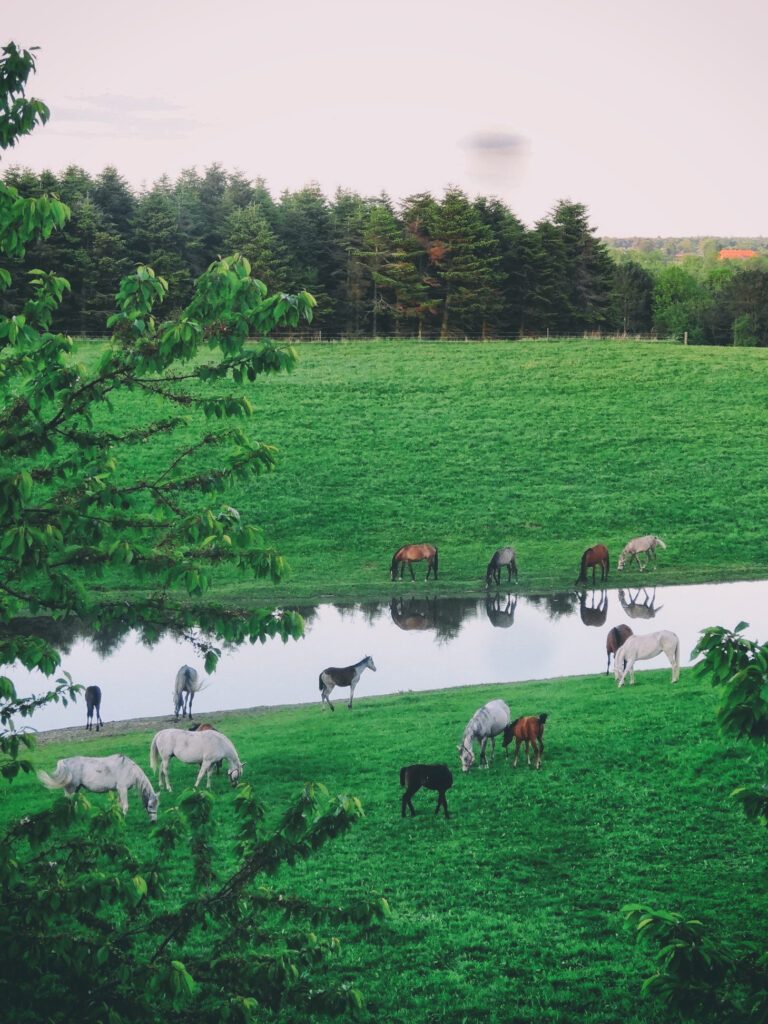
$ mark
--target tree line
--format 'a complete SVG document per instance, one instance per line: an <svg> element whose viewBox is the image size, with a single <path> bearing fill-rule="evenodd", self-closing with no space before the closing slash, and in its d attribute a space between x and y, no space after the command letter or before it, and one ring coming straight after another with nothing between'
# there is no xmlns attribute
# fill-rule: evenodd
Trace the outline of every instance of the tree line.
<svg viewBox="0 0 768 1024"><path fill-rule="evenodd" d="M608 334L653 334L709 344L768 344L768 256L743 265L718 261L714 251L670 264L657 252L610 245L597 237L584 204L563 200L530 229L498 198L470 197L453 186L440 198L421 192L395 205L387 195L371 198L341 189L329 200L315 183L273 199L263 179L252 180L214 164L203 171L185 170L173 181L167 175L137 194L113 166L94 176L73 165L60 174L12 166L2 179L26 198L55 195L73 211L64 229L29 246L23 259L0 264L13 273L13 285L0 297L3 313L17 306L28 284L19 269L57 270L72 286L56 315L54 328L76 334L101 334L114 306L117 283L139 263L148 264L169 283L168 315L187 305L195 281L217 256L241 252L270 291L309 292L317 299L314 327L325 337L396 336L430 338Z"/></svg>

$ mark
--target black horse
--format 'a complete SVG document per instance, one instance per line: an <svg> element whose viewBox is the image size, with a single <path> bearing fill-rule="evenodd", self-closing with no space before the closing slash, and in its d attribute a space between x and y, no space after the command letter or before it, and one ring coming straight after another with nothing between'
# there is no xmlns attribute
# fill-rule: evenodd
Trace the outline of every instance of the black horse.
<svg viewBox="0 0 768 1024"><path fill-rule="evenodd" d="M406 817L406 807L410 808L411 816L415 816L415 811L411 798L422 787L438 792L438 797L435 814L438 814L441 806L447 819L449 815L445 793L453 785L452 773L446 764L416 764L401 768L400 775L400 785L406 787L406 791L402 798L401 811L401 816Z"/></svg>
<svg viewBox="0 0 768 1024"><path fill-rule="evenodd" d="M99 686L95 685L91 685L86 688L84 696L86 702L87 716L86 730L91 730L93 726L94 711L96 718L96 731L98 731L103 724L100 715L100 707L102 694Z"/></svg>

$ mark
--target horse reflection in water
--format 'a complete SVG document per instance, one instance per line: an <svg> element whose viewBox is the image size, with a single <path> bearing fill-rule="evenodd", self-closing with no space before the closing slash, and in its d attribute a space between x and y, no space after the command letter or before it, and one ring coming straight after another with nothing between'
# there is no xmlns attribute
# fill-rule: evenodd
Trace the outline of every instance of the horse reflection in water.
<svg viewBox="0 0 768 1024"><path fill-rule="evenodd" d="M397 627L405 631L434 631L438 642L453 640L458 636L465 620L472 615L477 615L478 605L474 598L438 598L430 596L408 597L397 596L390 599L389 608L392 620Z"/></svg>
<svg viewBox="0 0 768 1024"><path fill-rule="evenodd" d="M580 617L583 624L589 626L603 626L607 620L608 602L608 592L602 589L599 593L593 592L581 591L579 596L580 602Z"/></svg>
<svg viewBox="0 0 768 1024"><path fill-rule="evenodd" d="M655 606L656 594L655 586L649 595L647 588L637 588L634 593L629 588L626 592L620 588L618 592L620 603L625 613L630 617L636 619L650 619L655 617L656 613L662 609L664 605Z"/></svg>
<svg viewBox="0 0 768 1024"><path fill-rule="evenodd" d="M512 594L501 595L497 593L494 597L487 596L485 602L486 614L492 625L497 628L508 628L514 624L514 617L518 599Z"/></svg>
<svg viewBox="0 0 768 1024"><path fill-rule="evenodd" d="M436 616L434 600L428 599L392 597L389 604L392 620L400 629L408 631L413 630L427 630L436 628Z"/></svg>

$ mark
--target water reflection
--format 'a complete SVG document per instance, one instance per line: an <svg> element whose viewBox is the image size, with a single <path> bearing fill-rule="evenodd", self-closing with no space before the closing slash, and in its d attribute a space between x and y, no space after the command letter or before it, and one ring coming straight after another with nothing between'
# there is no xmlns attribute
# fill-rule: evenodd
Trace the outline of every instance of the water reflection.
<svg viewBox="0 0 768 1024"><path fill-rule="evenodd" d="M691 587L623 589L618 592L587 588L559 593L523 595L504 587L481 598L438 598L427 595L394 595L388 601L295 607L305 618L305 635L300 641L230 644L223 647L219 667L195 700L200 714L231 708L319 701L317 675L325 666L353 664L366 655L373 655L379 672L366 675L357 690L355 704L373 694L605 672L606 630L625 614L636 633L666 628L680 635L684 664L703 627L719 624L732 628L742 619L751 623L750 636L764 640L768 637L768 581ZM173 680L181 664L204 669L194 630L179 633L123 629L96 630L81 620L28 619L24 632L44 636L62 652L62 667L83 685L99 684L103 692L102 715L104 721L147 716L173 716ZM42 709L33 722L38 729L85 724L85 710L79 704L73 708L56 705ZM41 692L49 682L39 674L14 668L10 673L21 695ZM656 619L648 628L633 619Z"/></svg>

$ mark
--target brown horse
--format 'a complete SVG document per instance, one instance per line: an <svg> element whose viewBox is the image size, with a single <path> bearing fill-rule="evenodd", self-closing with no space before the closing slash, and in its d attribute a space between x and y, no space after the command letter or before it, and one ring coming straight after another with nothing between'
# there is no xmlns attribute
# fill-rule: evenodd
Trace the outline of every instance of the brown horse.
<svg viewBox="0 0 768 1024"><path fill-rule="evenodd" d="M611 655L615 655L617 651L628 638L633 635L633 631L627 624L621 624L611 628L608 632L606 640L607 664L606 674L609 674Z"/></svg>
<svg viewBox="0 0 768 1024"><path fill-rule="evenodd" d="M529 744L533 746L536 761L535 768L540 768L544 746L543 741L544 727L548 717L548 713L543 713L536 716L524 716L512 721L504 730L502 746L505 751L514 737L515 743L515 756L513 767L517 766L520 745L525 742L527 760L529 767L531 764Z"/></svg>
<svg viewBox="0 0 768 1024"><path fill-rule="evenodd" d="M416 580L413 570L413 563L423 560L427 561L428 567L425 579L429 579L430 571L437 580L438 572L438 549L430 544L413 544L403 546L395 552L391 565L391 580L396 581L398 562L400 566L400 580L402 580L404 567L408 564L412 579Z"/></svg>
<svg viewBox="0 0 768 1024"><path fill-rule="evenodd" d="M416 764L401 768L400 775L400 785L406 787L401 804L401 816L406 817L406 807L411 810L411 816L415 816L415 810L412 803L412 796L422 787L438 792L438 797L435 814L438 814L441 806L444 810L445 818L449 817L445 793L453 784L452 773L446 764Z"/></svg>
<svg viewBox="0 0 768 1024"><path fill-rule="evenodd" d="M595 582L595 570L598 565L601 570L601 581L607 578L609 570L609 553L607 548L603 544L599 544L587 549L583 554L580 566L580 573L575 583L587 583L587 571L591 566L592 570L592 581L593 587Z"/></svg>

